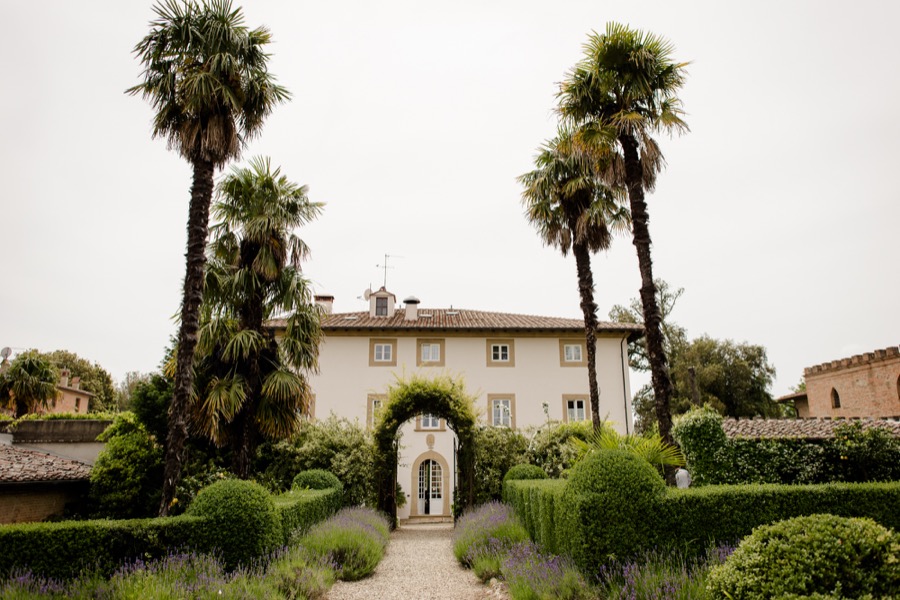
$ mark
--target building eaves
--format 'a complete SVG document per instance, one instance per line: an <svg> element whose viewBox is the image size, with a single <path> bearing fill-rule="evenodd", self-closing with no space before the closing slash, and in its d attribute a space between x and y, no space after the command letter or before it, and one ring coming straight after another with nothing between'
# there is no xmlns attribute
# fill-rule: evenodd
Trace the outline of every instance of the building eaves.
<svg viewBox="0 0 900 600"><path fill-rule="evenodd" d="M42 452L21 448L6 444L0 444L0 484L61 482L68 481L85 481L89 479L91 467L84 463Z"/></svg>

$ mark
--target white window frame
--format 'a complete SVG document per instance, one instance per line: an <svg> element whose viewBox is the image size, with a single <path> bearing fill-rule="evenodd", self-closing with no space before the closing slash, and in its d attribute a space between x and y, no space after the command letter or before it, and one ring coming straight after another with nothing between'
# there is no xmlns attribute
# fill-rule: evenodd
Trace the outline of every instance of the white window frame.
<svg viewBox="0 0 900 600"><path fill-rule="evenodd" d="M441 427L440 418L435 415L427 413L423 413L420 417L419 421L420 429L427 430L439 430Z"/></svg>
<svg viewBox="0 0 900 600"><path fill-rule="evenodd" d="M491 349L491 360L494 362L509 362L509 356L510 352L509 348L509 344L503 343L497 344L492 344Z"/></svg>
<svg viewBox="0 0 900 600"><path fill-rule="evenodd" d="M393 345L388 343L376 343L374 346L374 362L392 362L393 358Z"/></svg>
<svg viewBox="0 0 900 600"><path fill-rule="evenodd" d="M420 353L421 362L425 363L430 362L441 362L441 349L440 344L432 342L425 342L420 347Z"/></svg>
<svg viewBox="0 0 900 600"><path fill-rule="evenodd" d="M491 401L491 405L492 425L495 427L505 427L510 428L512 421L512 403L510 398L493 398Z"/></svg>
<svg viewBox="0 0 900 600"><path fill-rule="evenodd" d="M587 420L587 401L579 398L580 399L568 399L566 402L566 416L568 422L579 422ZM581 414L581 418L578 418L579 410ZM578 406L579 402L581 405L580 410ZM573 418L573 413L574 411L575 418Z"/></svg>
<svg viewBox="0 0 900 600"><path fill-rule="evenodd" d="M575 362L580 363L584 361L582 350L582 344L564 344L564 358L565 362Z"/></svg>

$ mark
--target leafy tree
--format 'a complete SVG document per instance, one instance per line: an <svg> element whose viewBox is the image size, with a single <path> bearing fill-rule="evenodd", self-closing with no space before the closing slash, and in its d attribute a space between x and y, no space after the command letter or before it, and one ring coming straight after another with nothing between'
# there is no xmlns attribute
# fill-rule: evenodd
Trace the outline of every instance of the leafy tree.
<svg viewBox="0 0 900 600"><path fill-rule="evenodd" d="M725 416L783 416L784 408L775 403L769 391L776 370L768 361L764 347L745 343L736 343L730 340L718 340L705 336L689 341L686 330L670 319L677 301L683 294L683 288L672 289L666 281L657 280L658 299L662 316L661 329L667 354L671 362L670 374L673 385L673 395L670 405L671 415L685 414L692 406L709 405ZM653 387L643 386L635 395L633 405L637 418L637 430L646 434L655 428L656 406ZM610 318L616 322L637 323L641 317L641 307L639 299L632 299L628 307L617 305L610 310ZM629 346L629 359L633 369L645 371L649 369L649 362L643 340L639 340Z"/></svg>
<svg viewBox="0 0 900 600"><path fill-rule="evenodd" d="M570 129L560 129L556 138L546 143L535 159L536 169L519 177L519 181L525 188L522 194L527 219L535 226L545 244L557 247L565 257L571 251L575 259L580 297L585 329L587 362L592 422L597 431L602 425L599 411L599 390L596 373L596 354L597 308L594 298L594 284L589 255L610 247L613 231L625 229L628 223L627 211L623 210L618 202L619 190L606 186L601 179L602 170L609 168L604 156L580 151L573 144L574 132Z"/></svg>
<svg viewBox="0 0 900 600"><path fill-rule="evenodd" d="M161 374L156 373L149 376L147 380L137 382L131 395L130 405L136 419L158 440L165 440L168 429L167 417L172 398L174 385L172 379Z"/></svg>
<svg viewBox="0 0 900 600"><path fill-rule="evenodd" d="M677 93L684 81L686 64L672 61L673 46L663 38L615 23L609 23L604 34L593 33L585 46L585 57L568 75L559 92L559 111L564 117L582 125L585 131L584 140L616 148L621 159L621 169L611 170L614 183L624 183L628 192L632 222L633 242L636 248L642 284L640 294L660 434L667 443L672 443L670 404L673 392L661 328L661 316L657 301L650 250L649 215L645 199L645 190L652 190L655 174L663 164L661 150L652 135L658 132L681 132L687 130Z"/></svg>
<svg viewBox="0 0 900 600"><path fill-rule="evenodd" d="M475 503L480 504L501 499L502 485L505 474L512 466L526 463L527 459L525 455L528 443L527 439L520 433L505 427L480 426L475 431Z"/></svg>
<svg viewBox="0 0 900 600"><path fill-rule="evenodd" d="M587 440L593 427L584 421L568 423L555 422L541 427L535 431L529 431L527 435L530 440L527 451L527 462L539 466L552 478L564 477L577 460L578 452L572 441L577 439Z"/></svg>
<svg viewBox="0 0 900 600"><path fill-rule="evenodd" d="M6 369L0 373L0 407L15 412L16 419L39 409L48 408L50 401L57 397L57 384L59 380L58 372L48 360L35 350L29 350L16 356Z"/></svg>
<svg viewBox="0 0 900 600"><path fill-rule="evenodd" d="M197 339L202 298L209 209L212 198L214 169L239 156L243 143L259 134L265 119L277 104L288 99L289 94L267 70L268 55L263 49L272 39L266 28L247 29L241 8L233 9L231 0L163 0L153 7L157 17L150 25L150 32L133 49L144 67L142 82L126 91L147 99L156 112L153 123L153 137L164 137L170 146L191 164L193 171L188 226L186 265L177 349L174 398L172 403L160 516L168 513L186 456L185 443L188 436L188 416L193 379L192 364Z"/></svg>
<svg viewBox="0 0 900 600"><path fill-rule="evenodd" d="M134 518L151 516L158 505L160 492L160 480L162 473L162 448L155 437L129 413L123 413L97 438L106 443L91 471L91 499L97 516L107 518Z"/></svg>
<svg viewBox="0 0 900 600"><path fill-rule="evenodd" d="M214 227L207 273L204 317L196 354L198 400L194 405L194 427L219 446L231 444L234 472L241 478L248 478L254 450L262 438L279 439L287 437L296 431L312 395L305 374L317 368L318 348L321 336L320 311L313 301L307 282L300 273L300 260L309 253L305 244L292 231L318 216L323 205L309 201L306 187L293 184L265 159L257 158L246 168L237 168L221 182L213 213L219 221ZM279 314L288 314L284 333L278 336L265 322Z"/></svg>
<svg viewBox="0 0 900 600"><path fill-rule="evenodd" d="M337 476L344 486L344 500L346 505L374 504L374 484L372 480L374 449L371 433L358 423L338 418L332 415L321 422L304 422L297 433L288 439L273 443L267 442L260 446L255 464L256 477L270 489L279 492L289 489L295 476L301 471L313 469L324 469Z"/></svg>
<svg viewBox="0 0 900 600"><path fill-rule="evenodd" d="M143 373L136 371L130 371L126 373L124 380L117 384L115 390L115 402L117 409L121 411L129 409L132 396L138 385L143 382L149 381L152 375L148 373Z"/></svg>
<svg viewBox="0 0 900 600"><path fill-rule="evenodd" d="M80 388L93 394L90 404L90 412L113 411L117 408L117 394L111 375L97 363L92 363L72 352L65 350L56 350L42 355L60 370L64 368L68 369L73 377L80 377Z"/></svg>
<svg viewBox="0 0 900 600"><path fill-rule="evenodd" d="M679 351L687 342L687 331L669 318L672 313L678 300L684 294L684 288L673 289L665 280L656 279L657 299L661 317L660 325L667 357L672 360L673 355ZM620 323L643 324L642 306L639 298L632 298L627 307L622 305L614 305L609 312L609 316L612 321ZM631 368L640 371L650 371L650 365L646 342L646 338L642 337L629 343L629 361Z"/></svg>

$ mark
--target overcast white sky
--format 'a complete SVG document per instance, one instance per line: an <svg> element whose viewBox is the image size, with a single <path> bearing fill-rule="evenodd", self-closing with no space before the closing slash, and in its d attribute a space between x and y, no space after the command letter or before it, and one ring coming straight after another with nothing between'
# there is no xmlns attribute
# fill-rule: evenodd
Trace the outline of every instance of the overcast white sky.
<svg viewBox="0 0 900 600"><path fill-rule="evenodd" d="M320 220L300 232L314 252L305 268L317 292L336 295L335 311L363 310L362 291L382 284L384 253L390 254L387 287L401 298L415 294L425 307L453 307L579 318L574 260L543 246L523 217L516 176L530 170L537 147L555 132L554 102L558 83L579 59L588 33L614 20L663 35L676 45L676 59L692 62L682 97L691 133L660 142L669 164L649 202L655 274L686 290L673 316L694 338L703 334L764 345L779 374L772 391L779 396L800 380L803 367L900 342L897 169L900 164L900 71L896 46L900 4L881 0L722 1L393 1L298 2L249 0L243 3L249 26L267 25L273 34L271 70L295 97L277 109L244 156L269 155L292 181L309 185L311 199L328 203ZM190 165L150 136L151 107L123 90L139 81L140 66L131 49L148 32L152 4L142 1L0 1L0 65L2 69L0 152L0 347L70 350L105 367L115 376L156 369L172 332L180 298L190 178ZM638 294L636 253L627 237L593 262L600 316Z"/></svg>

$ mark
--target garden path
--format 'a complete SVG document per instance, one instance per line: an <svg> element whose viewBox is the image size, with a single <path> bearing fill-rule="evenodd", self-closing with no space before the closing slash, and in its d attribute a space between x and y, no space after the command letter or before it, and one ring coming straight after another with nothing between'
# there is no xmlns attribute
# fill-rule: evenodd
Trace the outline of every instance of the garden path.
<svg viewBox="0 0 900 600"><path fill-rule="evenodd" d="M336 582L327 595L328 600L481 600L508 597L500 584L484 586L472 572L463 568L453 556L451 540L453 524L415 524L400 526L393 532L385 555L372 576L357 582Z"/></svg>

